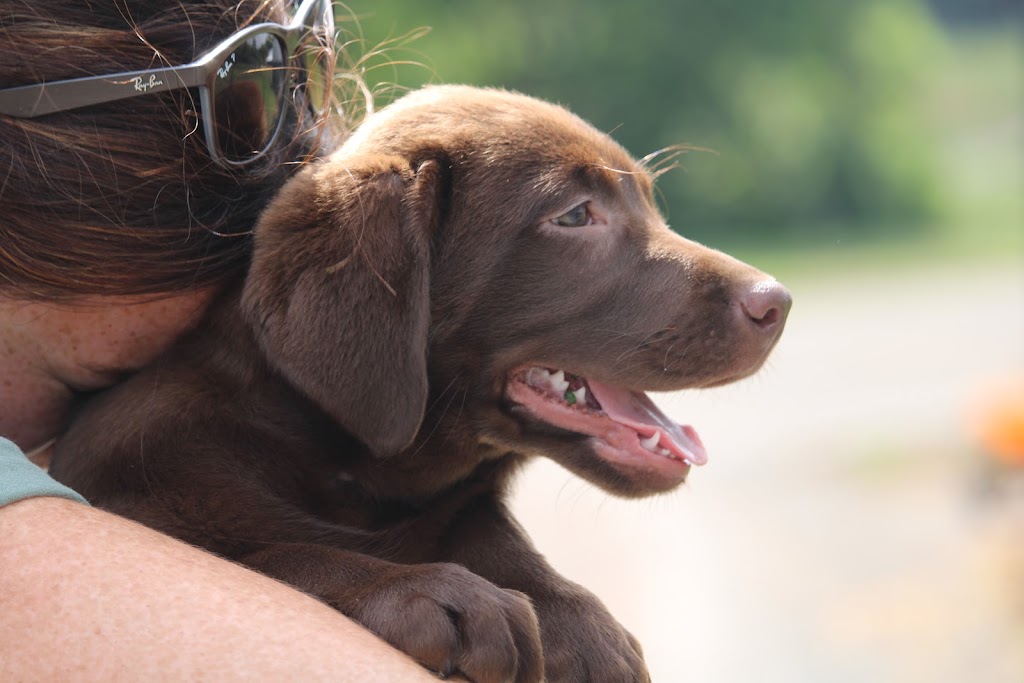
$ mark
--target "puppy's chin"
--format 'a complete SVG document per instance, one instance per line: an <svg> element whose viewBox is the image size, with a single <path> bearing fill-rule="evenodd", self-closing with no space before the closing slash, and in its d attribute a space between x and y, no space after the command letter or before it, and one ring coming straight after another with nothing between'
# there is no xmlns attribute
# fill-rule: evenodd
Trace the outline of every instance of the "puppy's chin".
<svg viewBox="0 0 1024 683"><path fill-rule="evenodd" d="M519 435L538 451L613 494L630 497L642 496L671 490L684 481L692 465L705 465L707 457L699 438L692 427L677 424L664 415L644 393L619 388L558 370L524 365L509 373L503 390L505 412L517 420L523 432Z"/></svg>

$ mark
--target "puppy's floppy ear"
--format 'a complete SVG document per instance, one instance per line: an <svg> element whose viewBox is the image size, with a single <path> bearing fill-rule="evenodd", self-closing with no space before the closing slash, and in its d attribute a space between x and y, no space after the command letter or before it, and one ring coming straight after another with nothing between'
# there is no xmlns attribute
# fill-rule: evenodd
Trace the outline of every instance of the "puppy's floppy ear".
<svg viewBox="0 0 1024 683"><path fill-rule="evenodd" d="M253 260L243 293L242 308L268 361L296 387L378 455L395 454L411 444L423 419L428 389L426 360L429 322L429 269L431 237L440 220L444 175L440 162L427 160L414 167L399 157L364 156L330 160L305 170L286 185L265 212L257 227Z"/></svg>

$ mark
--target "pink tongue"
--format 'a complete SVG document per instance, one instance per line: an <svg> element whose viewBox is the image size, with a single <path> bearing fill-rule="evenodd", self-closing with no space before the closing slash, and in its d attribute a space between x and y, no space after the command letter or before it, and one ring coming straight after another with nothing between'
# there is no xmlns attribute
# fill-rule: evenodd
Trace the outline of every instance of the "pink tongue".
<svg viewBox="0 0 1024 683"><path fill-rule="evenodd" d="M676 455L687 459L697 465L704 465L707 461L706 452L695 430L690 425L680 425L670 420L643 392L633 392L587 379L587 382L605 413L614 421L632 428L644 438L651 436L658 429L663 436L659 447L667 448Z"/></svg>

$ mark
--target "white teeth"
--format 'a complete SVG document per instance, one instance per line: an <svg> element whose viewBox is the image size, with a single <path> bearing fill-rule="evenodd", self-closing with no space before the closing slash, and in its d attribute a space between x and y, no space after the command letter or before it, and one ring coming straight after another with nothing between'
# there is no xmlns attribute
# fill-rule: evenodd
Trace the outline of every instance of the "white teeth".
<svg viewBox="0 0 1024 683"><path fill-rule="evenodd" d="M574 392L577 403L585 403L586 399L586 386L582 386Z"/></svg>
<svg viewBox="0 0 1024 683"><path fill-rule="evenodd" d="M550 382L557 394L561 395L565 393L569 386L569 383L564 378L564 372L560 370L550 375Z"/></svg>
<svg viewBox="0 0 1024 683"><path fill-rule="evenodd" d="M525 379L529 385L540 388L546 385L550 380L550 373L545 369L536 367L532 367L527 370Z"/></svg>
<svg viewBox="0 0 1024 683"><path fill-rule="evenodd" d="M659 454L663 456L671 456L671 451L665 448L660 448L658 451Z"/></svg>
<svg viewBox="0 0 1024 683"><path fill-rule="evenodd" d="M645 449L653 451L658 444L660 440L660 431L656 430L649 438L640 441L641 444Z"/></svg>

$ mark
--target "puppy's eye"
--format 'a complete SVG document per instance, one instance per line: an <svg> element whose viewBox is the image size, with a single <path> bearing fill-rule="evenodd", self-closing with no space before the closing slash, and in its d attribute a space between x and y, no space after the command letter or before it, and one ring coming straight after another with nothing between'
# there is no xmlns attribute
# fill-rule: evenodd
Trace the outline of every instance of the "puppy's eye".
<svg viewBox="0 0 1024 683"><path fill-rule="evenodd" d="M586 202L577 206L556 218L552 219L552 223L561 227L581 227L592 224L594 221Z"/></svg>

